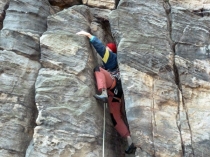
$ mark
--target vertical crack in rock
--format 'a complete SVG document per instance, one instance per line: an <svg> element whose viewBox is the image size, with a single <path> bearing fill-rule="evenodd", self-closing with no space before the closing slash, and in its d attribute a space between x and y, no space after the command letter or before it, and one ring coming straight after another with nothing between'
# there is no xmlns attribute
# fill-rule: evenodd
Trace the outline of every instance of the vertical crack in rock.
<svg viewBox="0 0 210 157"><path fill-rule="evenodd" d="M182 129L180 119L181 121L180 112L181 104L183 104L183 108L186 116L187 122L189 128L191 141L191 148L193 156L194 156L194 150L192 146L192 134L191 127L189 121L187 108L186 108L183 96L181 83L180 81L178 69L175 62L175 47L177 43L173 41L171 36L172 28L171 11L171 6L169 2L169 0L162 0L164 1L163 6L165 10L167 18L168 27L169 35L169 41L171 48L173 52L173 67L175 78L175 82L178 88L177 92L178 98L178 106L176 118L177 122L176 120L177 125L180 135L182 150L183 156L186 156L186 145L184 143L182 135Z"/></svg>
<svg viewBox="0 0 210 157"><path fill-rule="evenodd" d="M75 5L81 5L82 4L82 0L49 0L49 2L54 8L55 6L60 8L60 10L62 10L66 8L68 8Z"/></svg>
<svg viewBox="0 0 210 157"><path fill-rule="evenodd" d="M116 9L118 5L120 1L121 0L115 0L115 7Z"/></svg>

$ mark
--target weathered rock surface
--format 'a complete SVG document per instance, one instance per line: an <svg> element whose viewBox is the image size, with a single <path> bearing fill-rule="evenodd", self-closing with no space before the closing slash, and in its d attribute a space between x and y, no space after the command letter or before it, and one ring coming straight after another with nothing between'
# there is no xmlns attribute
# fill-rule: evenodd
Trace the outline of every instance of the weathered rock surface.
<svg viewBox="0 0 210 157"><path fill-rule="evenodd" d="M125 101L125 109L132 137L138 149L135 154L136 157L150 157L154 156L165 157L209 157L210 153L209 124L210 116L210 59L209 18L210 2L198 0L191 1L185 0L173 0L169 1L155 0L121 0L116 10L111 11L119 1L105 1L91 0L75 1L71 0L67 1L53 0L48 1L55 7L54 11L47 1L11 0L8 10L6 5L8 1L2 0L0 4L0 15L6 8L6 16L0 38L0 150L0 156L7 157L68 157L98 157L102 155L103 109L102 104L96 101L92 96L96 91L93 70L94 66L101 63L96 53L90 44L88 38L75 35L79 30L86 30L99 37L105 43L113 41L113 36L118 44L118 58L121 75ZM107 110L106 115L106 138L105 145L107 157L124 157L124 141L119 136L114 129ZM80 3L87 5L78 5L61 11L59 10Z"/></svg>
<svg viewBox="0 0 210 157"><path fill-rule="evenodd" d="M177 115L178 101L179 101L177 93L179 92L176 86L173 69L172 51L168 40L169 34L167 27L167 19L164 8L162 6L162 1L155 2L153 1L140 1L132 2L120 1L118 9L112 12L110 16L111 27L119 46L118 53L118 61L119 61L123 87L128 121L131 133L136 145L142 147L142 152L138 152L136 156L146 154L149 156L160 156L162 155L169 156L173 153L175 157L181 155L181 141L177 127L176 117Z"/></svg>
<svg viewBox="0 0 210 157"><path fill-rule="evenodd" d="M75 34L81 30L90 30L91 22L94 18L89 8L85 6L75 6L48 17L48 30L42 36L40 40L41 48L41 62L43 67L39 72L35 87L36 89L36 97L35 97L38 110L38 117L36 121L37 125L33 138L33 142L27 152L27 156L33 157L42 156L58 157L56 156L94 157L102 155L102 146L103 112L102 104L97 104L96 100L93 97L95 89L93 74L93 69L96 64L94 58L93 54L96 55L90 46L89 39ZM121 142L113 127L108 115L107 114L106 141L106 156L122 156L124 151L119 147L114 146ZM103 29L96 26L94 26L94 30L100 34L102 34Z"/></svg>
<svg viewBox="0 0 210 157"><path fill-rule="evenodd" d="M115 9L115 4L116 6L115 2L116 4L116 0L82 0L83 4L93 7L103 8L110 9Z"/></svg>
<svg viewBox="0 0 210 157"><path fill-rule="evenodd" d="M210 116L210 102L209 104L210 98L210 74L209 76L210 67L209 52L208 48L210 43L209 33L210 21L210 17L206 16L205 17L206 13L190 12L189 10L177 8L177 3L172 5L171 13L172 27L172 31L171 36L173 41L176 42L175 49L175 65L177 66L179 79L183 98L183 107L188 119L188 124L190 131L190 136L186 143L183 139L183 143L186 149L185 151L188 152L188 146L190 146L194 155L197 156L210 156L210 151L208 148L210 144L209 140L209 136L210 130L208 129ZM209 5L203 4L202 2L198 3L194 3L197 4L197 7L204 8L209 10ZM185 135L185 131L181 129L181 133L184 139ZM184 127L181 120L180 127L184 129ZM203 12L207 12L204 9Z"/></svg>
<svg viewBox="0 0 210 157"><path fill-rule="evenodd" d="M45 1L32 1L28 0L22 1L17 1L11 0L9 6L9 7L6 12L6 17L4 20L4 26L2 30L1 29L0 48L2 49L15 51L15 52L24 54L31 57L37 58L39 55L39 38L41 34L45 31L47 27L46 20L47 17L50 13L50 9L48 1L44 0Z"/></svg>
<svg viewBox="0 0 210 157"><path fill-rule="evenodd" d="M20 157L25 155L25 151L33 135L33 130L35 118L37 111L34 102L34 83L36 79L38 71L41 66L38 62L29 60L29 59L23 56L18 55L13 52L3 50L5 51L0 51L0 112L0 146L1 150L0 152L0 156L8 157L15 156Z"/></svg>
<svg viewBox="0 0 210 157"><path fill-rule="evenodd" d="M5 27L1 30L0 43L0 93L0 127L1 131L0 136L0 156L5 157L23 157L30 142L33 136L35 121L37 114L37 109L35 105L35 83L39 69L41 68L41 64L37 61L32 60L28 58L36 59L39 55L39 36L46 30L46 19L50 12L50 7L48 1L31 1L19 0L17 1L11 0L9 4L9 8L7 9L5 18L3 22ZM0 1L4 3L4 10L6 7L6 1Z"/></svg>
<svg viewBox="0 0 210 157"><path fill-rule="evenodd" d="M110 19L112 31L118 43L118 57L122 79L126 105L127 118L134 141L142 150L138 149L135 156L209 156L210 152L206 149L209 147L209 131L208 127L209 123L209 103L210 98L209 83L209 68L210 68L208 56L209 34L209 17L198 14L198 12L192 13L192 7L196 5L201 8L208 8L203 1L187 2L189 1L172 1L171 4L160 1L129 1L121 0L117 10L113 11L110 16Z"/></svg>
<svg viewBox="0 0 210 157"><path fill-rule="evenodd" d="M194 11L192 10L196 11L196 10L198 11L199 10L201 11L202 9L206 11L210 9L210 1L208 0L195 0L191 1L187 0L170 0L170 5L171 3L173 7L177 7L189 10L190 11Z"/></svg>

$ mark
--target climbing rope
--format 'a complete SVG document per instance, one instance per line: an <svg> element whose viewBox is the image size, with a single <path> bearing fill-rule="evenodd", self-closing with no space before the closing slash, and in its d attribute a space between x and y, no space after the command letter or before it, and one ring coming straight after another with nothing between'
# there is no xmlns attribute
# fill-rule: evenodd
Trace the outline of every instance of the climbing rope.
<svg viewBox="0 0 210 157"><path fill-rule="evenodd" d="M103 155L101 156L105 157L105 124L106 122L105 117L106 119L105 115L106 111L107 103L104 103L104 116L103 129Z"/></svg>

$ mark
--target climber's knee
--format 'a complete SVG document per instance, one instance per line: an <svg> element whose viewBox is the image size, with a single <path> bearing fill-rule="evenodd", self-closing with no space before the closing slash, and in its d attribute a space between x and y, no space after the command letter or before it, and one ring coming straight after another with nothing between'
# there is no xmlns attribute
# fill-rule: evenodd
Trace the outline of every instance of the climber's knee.
<svg viewBox="0 0 210 157"><path fill-rule="evenodd" d="M94 72L99 71L100 71L100 67L98 66L97 65L94 69Z"/></svg>
<svg viewBox="0 0 210 157"><path fill-rule="evenodd" d="M111 119L113 123L113 124L115 127L117 123L115 119L114 118L113 114L111 112Z"/></svg>

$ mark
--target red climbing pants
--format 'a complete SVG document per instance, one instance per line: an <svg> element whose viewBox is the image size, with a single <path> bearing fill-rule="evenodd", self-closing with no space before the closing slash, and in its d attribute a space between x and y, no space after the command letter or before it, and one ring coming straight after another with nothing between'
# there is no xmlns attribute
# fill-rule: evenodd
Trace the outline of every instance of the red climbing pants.
<svg viewBox="0 0 210 157"><path fill-rule="evenodd" d="M115 78L111 76L111 74L107 71L100 67L98 71L95 71L95 76L97 83L98 90L100 91L103 89L108 89L108 99L109 109L111 116L111 118L115 128L119 134L123 137L131 136L130 135L130 133L122 118L121 109L121 100L117 99L114 98L114 93L110 90L116 85Z"/></svg>
<svg viewBox="0 0 210 157"><path fill-rule="evenodd" d="M100 92L103 90L101 89L106 89L111 87L115 80L115 78L111 76L111 74L107 71L100 67L99 66L99 71L95 71L94 74L95 72L95 76L97 84L98 91Z"/></svg>
<svg viewBox="0 0 210 157"><path fill-rule="evenodd" d="M130 135L130 133L122 118L121 109L121 107L122 103L118 101L114 98L113 99L114 94L109 90L108 91L108 101L109 109L111 116L111 118L115 128L119 134L123 137L131 136Z"/></svg>

